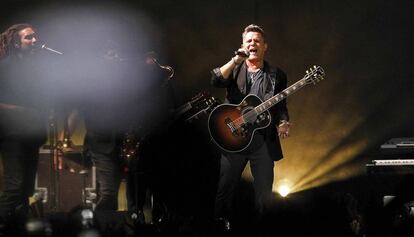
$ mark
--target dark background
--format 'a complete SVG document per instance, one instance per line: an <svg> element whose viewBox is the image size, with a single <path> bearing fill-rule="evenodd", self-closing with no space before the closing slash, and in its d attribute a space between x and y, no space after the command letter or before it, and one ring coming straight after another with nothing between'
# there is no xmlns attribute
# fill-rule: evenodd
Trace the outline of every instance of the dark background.
<svg viewBox="0 0 414 237"><path fill-rule="evenodd" d="M282 141L285 159L277 163L275 184L280 179L289 179L299 191L340 180L348 180L365 174L365 164L377 157L371 157L385 141L397 137L414 137L414 127L412 123L414 115L413 96L414 86L412 64L414 19L412 15L413 5L410 0L392 1L380 0L350 1L291 1L287 0L275 1L254 0L206 1L165 0L161 1L116 1L120 5L133 12L144 13L152 23L147 29L149 33L147 48L139 51L157 51L160 63L172 66L175 70L174 82L179 103L183 103L199 92L205 90L222 100L225 90L210 87L210 69L225 64L241 44L241 32L246 25L253 23L263 26L266 32L269 46L267 61L285 70L288 76L288 83L292 84L303 77L306 70L313 65L322 65L326 74L324 81L304 89L287 99L293 125L291 138ZM3 1L0 10L1 19L0 26L2 31L12 24L18 22L29 22L37 26L43 35L53 35L53 30L64 27L46 16L57 9L80 9L85 6L111 9L115 3L108 1ZM66 48L51 38L50 43L58 48ZM76 34L70 39L76 42ZM245 178L250 178L247 170Z"/></svg>
<svg viewBox="0 0 414 237"><path fill-rule="evenodd" d="M48 40L48 44L68 52L75 50L52 36L65 31L65 25L57 19L65 11L69 19L71 10L83 11L93 19L94 9L110 10L120 6L129 11L120 22L128 21L128 14L145 15L146 19L143 29L129 29L147 35L148 44L139 49L129 49L134 52L156 51L160 63L172 66L175 70L174 82L176 86L177 104L183 103L199 92L204 90L223 100L224 90L211 87L209 83L211 69L226 63L241 43L241 32L246 25L253 23L263 26L266 32L269 45L267 57L271 63L284 69L288 75L289 85L300 79L311 65L321 65L326 73L325 80L316 85L306 88L287 99L293 125L291 137L283 142L286 157L276 169L280 178L289 178L294 183L303 180L301 185L315 186L311 182L328 182L334 179L341 179L364 172L363 164L367 161L360 157L369 151L378 149L381 144L393 137L413 137L412 119L414 112L412 93L414 87L411 56L413 51L411 30L413 26L412 7L410 1L364 1L356 3L352 1L259 1L115 1L58 1L5 1L0 9L2 18L0 25L2 29L16 22L30 22L38 27L42 36ZM76 44L79 36L69 33L68 39ZM291 167L295 167L295 174L292 173ZM320 169L316 173L310 169ZM348 165L356 160L362 161Z"/></svg>

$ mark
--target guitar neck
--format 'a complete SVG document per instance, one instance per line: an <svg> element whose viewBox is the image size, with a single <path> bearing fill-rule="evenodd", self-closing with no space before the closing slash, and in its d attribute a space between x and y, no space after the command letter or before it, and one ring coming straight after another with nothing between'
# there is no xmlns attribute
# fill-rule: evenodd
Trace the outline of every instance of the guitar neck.
<svg viewBox="0 0 414 237"><path fill-rule="evenodd" d="M307 84L305 78L298 81L287 88L281 92L275 95L269 99L260 104L261 105L256 106L254 110L255 110L257 114L260 114L266 111L281 101L297 91L303 87Z"/></svg>

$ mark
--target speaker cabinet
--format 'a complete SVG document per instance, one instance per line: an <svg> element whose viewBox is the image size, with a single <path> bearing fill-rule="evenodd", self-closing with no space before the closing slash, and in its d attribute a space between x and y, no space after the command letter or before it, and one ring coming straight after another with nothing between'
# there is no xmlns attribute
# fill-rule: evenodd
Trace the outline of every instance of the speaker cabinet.
<svg viewBox="0 0 414 237"><path fill-rule="evenodd" d="M44 212L67 212L78 206L91 207L92 209L96 198L96 190L95 169L90 160L87 160L82 154L82 146L77 146L72 149L64 151L61 160L61 167L57 168L58 159L56 155L56 150L41 148L36 178L35 191L33 198L35 202L41 203Z"/></svg>

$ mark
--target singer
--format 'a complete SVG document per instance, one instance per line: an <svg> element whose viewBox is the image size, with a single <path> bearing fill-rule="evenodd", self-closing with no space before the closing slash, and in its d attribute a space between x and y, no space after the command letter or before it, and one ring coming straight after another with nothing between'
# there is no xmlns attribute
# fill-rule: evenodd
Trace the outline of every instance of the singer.
<svg viewBox="0 0 414 237"><path fill-rule="evenodd" d="M221 157L220 179L216 197L215 210L216 219L229 228L229 224L228 219L232 220L233 214L233 199L237 184L244 169L248 162L250 163L251 171L254 180L253 184L255 193L255 209L256 213L254 223L259 221L271 197L274 175L274 162L283 158L281 146L278 135L282 138L288 137L289 131L289 121L288 111L285 99L270 110L271 118L271 124L266 129L255 134L252 141L247 149L241 152L233 153L223 153ZM214 86L227 88L227 94L226 101L233 104L239 104L246 95L253 94L259 97L264 101L283 90L287 87L287 78L285 73L280 69L276 67L271 67L264 58L268 48L264 30L259 26L253 24L246 27L242 33L242 43L241 47L230 60L222 66L212 70L212 76L211 81Z"/></svg>
<svg viewBox="0 0 414 237"><path fill-rule="evenodd" d="M0 71L1 75L0 96L0 152L3 168L2 191L0 195L0 227L0 235L9 236L7 231L17 227L3 228L7 225L6 221L13 219L12 217L26 218L29 212L29 197L34 193L34 185L40 146L46 141L46 121L47 115L41 101L42 96L39 95L34 88L38 88L39 83L34 65L35 61L33 57L36 51L37 38L35 28L28 24L17 24L10 27L0 35Z"/></svg>
<svg viewBox="0 0 414 237"><path fill-rule="evenodd" d="M36 34L34 29L31 25L27 24L17 24L10 27L4 32L0 35L0 59L3 59L7 57L16 57L21 58L25 57L30 54L34 54L36 49L37 41Z"/></svg>

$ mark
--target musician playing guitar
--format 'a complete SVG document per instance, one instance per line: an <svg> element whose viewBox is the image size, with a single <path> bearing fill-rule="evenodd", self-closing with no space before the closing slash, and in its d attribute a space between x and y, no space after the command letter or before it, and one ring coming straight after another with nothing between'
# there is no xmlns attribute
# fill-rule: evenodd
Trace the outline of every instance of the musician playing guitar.
<svg viewBox="0 0 414 237"><path fill-rule="evenodd" d="M248 146L243 149L228 150L221 147L223 151L221 159L220 177L215 206L215 217L226 222L232 218L232 210L233 195L243 171L248 161L254 179L253 183L255 194L255 205L256 217L260 218L271 196L274 177L274 162L283 158L279 137L284 138L289 136L289 117L285 98L270 109L264 116L270 115L270 118L262 118L270 122L269 126L255 132ZM270 66L264 59L268 46L263 29L259 26L253 24L246 27L242 35L242 44L230 61L220 67L212 70L212 86L227 88L226 103L236 104L243 103L235 108L249 110L249 106L243 107L248 100L242 102L247 95L252 94L264 101L287 88L287 76L280 68ZM230 123L223 126L231 126ZM219 130L221 125L216 127Z"/></svg>

